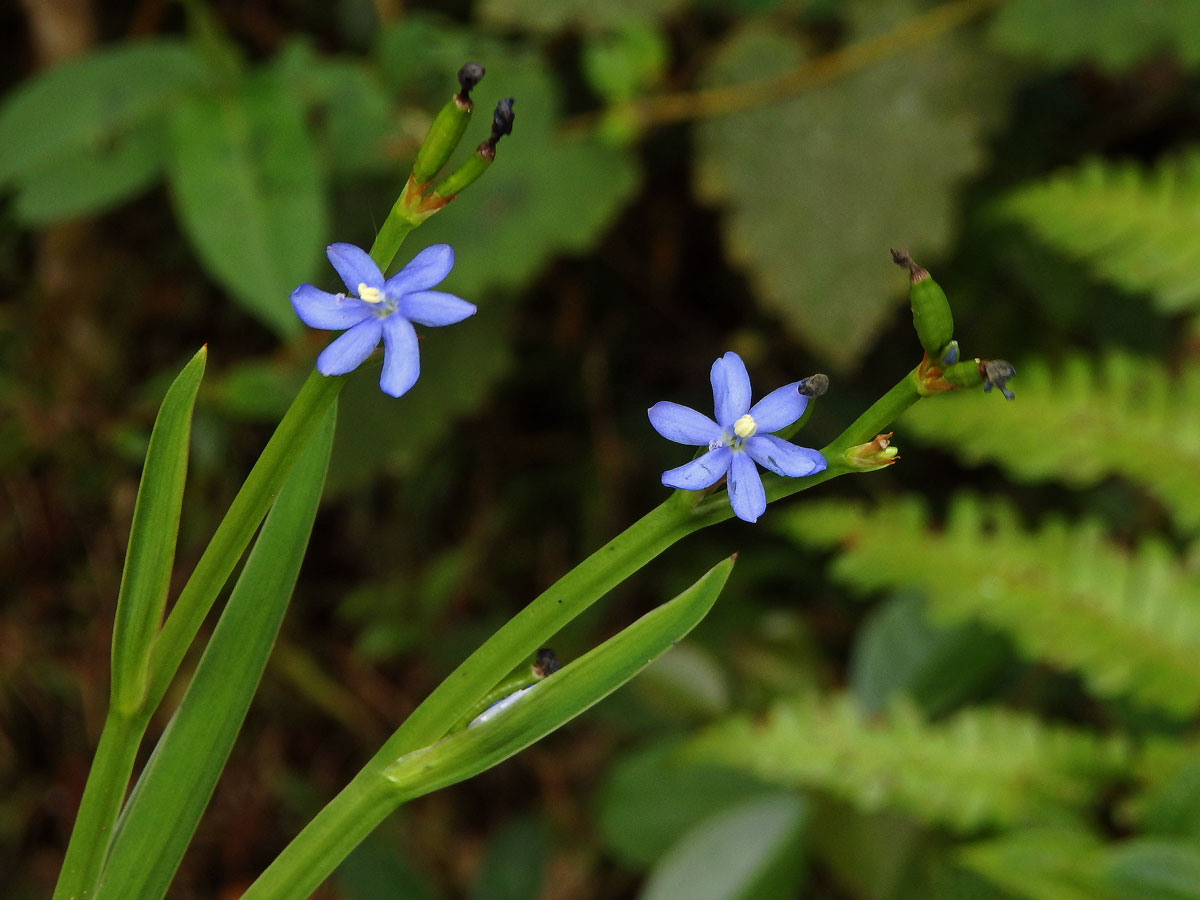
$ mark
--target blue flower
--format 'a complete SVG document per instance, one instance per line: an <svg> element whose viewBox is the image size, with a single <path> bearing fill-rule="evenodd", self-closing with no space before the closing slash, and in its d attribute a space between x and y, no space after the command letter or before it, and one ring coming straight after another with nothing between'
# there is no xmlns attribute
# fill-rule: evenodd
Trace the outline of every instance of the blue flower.
<svg viewBox="0 0 1200 900"><path fill-rule="evenodd" d="M310 327L329 330L345 330L320 353L316 365L321 375L343 375L355 369L368 358L383 339L384 361L379 385L385 393L398 398L411 388L419 376L419 356L414 322L424 326L442 326L457 323L477 312L474 305L451 294L430 290L445 278L454 265L454 250L447 244L432 245L419 253L398 273L386 279L368 253L349 243L334 243L327 248L328 258L347 287L347 293L331 294L305 283L291 293L291 302L299 318Z"/></svg>
<svg viewBox="0 0 1200 900"><path fill-rule="evenodd" d="M791 477L805 476L825 470L827 463L818 451L794 445L772 434L796 421L804 412L809 398L799 393L800 381L776 389L751 407L751 383L744 363L736 353L728 352L713 363L711 374L716 422L696 410L663 400L648 410L650 422L660 435L678 443L709 448L708 452L686 464L662 473L663 485L692 491L707 488L728 474L728 494L735 515L752 523L766 510L766 496L756 463L778 474Z"/></svg>

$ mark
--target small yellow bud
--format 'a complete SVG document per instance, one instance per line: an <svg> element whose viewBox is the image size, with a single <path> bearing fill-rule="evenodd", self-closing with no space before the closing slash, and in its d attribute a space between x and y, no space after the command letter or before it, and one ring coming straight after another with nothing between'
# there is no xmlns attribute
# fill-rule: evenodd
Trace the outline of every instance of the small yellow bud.
<svg viewBox="0 0 1200 900"><path fill-rule="evenodd" d="M734 432L739 438L746 439L753 436L757 431L757 424L751 415L748 413L740 417L734 424L733 428Z"/></svg>
<svg viewBox="0 0 1200 900"><path fill-rule="evenodd" d="M370 303L380 303L384 298L382 291L378 288L369 286L364 283L360 283L358 287L359 298L365 302Z"/></svg>

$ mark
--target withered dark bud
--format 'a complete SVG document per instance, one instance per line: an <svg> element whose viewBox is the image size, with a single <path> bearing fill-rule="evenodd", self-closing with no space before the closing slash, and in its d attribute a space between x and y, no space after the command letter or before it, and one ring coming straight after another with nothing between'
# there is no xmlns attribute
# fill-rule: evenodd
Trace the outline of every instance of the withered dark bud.
<svg viewBox="0 0 1200 900"><path fill-rule="evenodd" d="M979 365L979 372L984 381L984 392L990 392L993 387L997 388L1008 401L1014 399L1015 395L1006 385L1008 380L1015 376L1016 370L1012 364L1004 360L980 360Z"/></svg>
<svg viewBox="0 0 1200 900"><path fill-rule="evenodd" d="M499 101L494 112L491 133L488 143L494 148L501 137L511 134L514 120L513 104L515 103L515 98L507 98Z"/></svg>
<svg viewBox="0 0 1200 900"><path fill-rule="evenodd" d="M465 104L469 101L469 95L471 91L483 78L486 70L484 66L476 62L468 62L460 68L457 76L461 87L458 97L459 101Z"/></svg>
<svg viewBox="0 0 1200 900"><path fill-rule="evenodd" d="M821 396L828 391L829 384L829 380L828 376L818 373L801 380L798 385L798 391L801 395L812 398L816 398Z"/></svg>
<svg viewBox="0 0 1200 900"><path fill-rule="evenodd" d="M556 672L561 668L561 664L557 658L555 652L549 648L542 648L537 651L535 662L532 667L534 675L539 678L543 678Z"/></svg>

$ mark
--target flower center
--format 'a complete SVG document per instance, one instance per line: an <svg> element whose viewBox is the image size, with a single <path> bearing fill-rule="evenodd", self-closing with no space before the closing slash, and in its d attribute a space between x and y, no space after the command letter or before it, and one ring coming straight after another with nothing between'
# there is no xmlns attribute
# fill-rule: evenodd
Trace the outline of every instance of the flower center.
<svg viewBox="0 0 1200 900"><path fill-rule="evenodd" d="M373 304L382 302L385 299L382 291L378 288L369 286L361 282L358 286L358 291L359 297L362 301Z"/></svg>
<svg viewBox="0 0 1200 900"><path fill-rule="evenodd" d="M733 428L734 434L739 438L746 439L755 435L758 429L756 422L751 415L748 413L743 415L734 423Z"/></svg>

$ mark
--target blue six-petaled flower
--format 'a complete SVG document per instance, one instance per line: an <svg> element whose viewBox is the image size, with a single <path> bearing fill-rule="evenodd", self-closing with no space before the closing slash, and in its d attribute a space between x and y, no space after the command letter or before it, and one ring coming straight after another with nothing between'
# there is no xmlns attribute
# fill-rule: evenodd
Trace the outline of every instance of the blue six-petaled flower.
<svg viewBox="0 0 1200 900"><path fill-rule="evenodd" d="M825 470L827 463L818 451L794 445L772 433L797 421L807 407L808 397L799 393L799 381L774 390L751 407L751 385L745 365L736 353L728 352L713 363L711 375L716 421L690 408L664 400L648 409L649 421L660 435L677 443L708 448L708 452L686 464L662 473L663 485L692 491L710 487L727 474L729 498L735 515L752 523L766 510L765 491L755 463L783 476L801 477Z"/></svg>
<svg viewBox="0 0 1200 900"><path fill-rule="evenodd" d="M458 323L476 312L476 306L452 294L430 290L445 278L454 265L454 250L447 244L432 245L419 253L400 271L386 280L369 254L349 243L334 243L327 248L327 256L346 286L348 293L331 294L305 283L291 293L291 302L299 318L310 327L345 332L330 343L317 359L317 370L325 376L347 374L366 360L383 339L384 360L380 381L382 391L399 398L415 384L420 372L416 331L412 323L433 327Z"/></svg>

